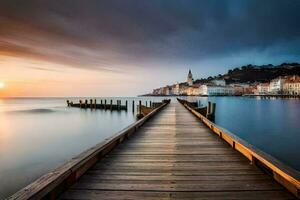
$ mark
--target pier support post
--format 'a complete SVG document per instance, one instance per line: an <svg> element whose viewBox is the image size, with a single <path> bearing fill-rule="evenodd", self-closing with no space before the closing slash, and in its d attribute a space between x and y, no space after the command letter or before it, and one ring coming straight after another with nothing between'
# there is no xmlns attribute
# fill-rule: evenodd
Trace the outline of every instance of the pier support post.
<svg viewBox="0 0 300 200"><path fill-rule="evenodd" d="M142 104L140 99L139 103L139 107L138 111L137 118L140 119L144 117L142 113Z"/></svg>
<svg viewBox="0 0 300 200"><path fill-rule="evenodd" d="M104 103L104 108L106 111L107 107L107 100L105 98Z"/></svg>
<svg viewBox="0 0 300 200"><path fill-rule="evenodd" d="M82 100L79 100L79 107L82 108Z"/></svg>
<svg viewBox="0 0 300 200"><path fill-rule="evenodd" d="M67 103L68 108L70 105L70 101L69 100L66 101Z"/></svg>
<svg viewBox="0 0 300 200"><path fill-rule="evenodd" d="M211 112L210 116L211 114L210 118L211 116L211 119L213 122L215 119L216 103L212 103Z"/></svg>
<svg viewBox="0 0 300 200"><path fill-rule="evenodd" d="M132 106L132 111L134 114L135 107L135 103L133 99Z"/></svg>
<svg viewBox="0 0 300 200"><path fill-rule="evenodd" d="M126 99L125 103L126 111L128 110L128 101Z"/></svg>
<svg viewBox="0 0 300 200"><path fill-rule="evenodd" d="M93 101L94 100L90 99L90 106L89 106L92 110L93 106Z"/></svg>
<svg viewBox="0 0 300 200"><path fill-rule="evenodd" d="M97 101L98 100L94 99L94 106L95 110L97 107Z"/></svg>
<svg viewBox="0 0 300 200"><path fill-rule="evenodd" d="M85 101L85 108L87 108L88 102L87 98Z"/></svg>
<svg viewBox="0 0 300 200"><path fill-rule="evenodd" d="M207 109L206 117L209 118L210 113L211 109L211 102L209 100L208 104Z"/></svg>
<svg viewBox="0 0 300 200"><path fill-rule="evenodd" d="M112 99L110 102L110 109L112 112L113 101Z"/></svg>
<svg viewBox="0 0 300 200"><path fill-rule="evenodd" d="M141 106L142 104L140 99L139 104L139 114L141 114L141 108L142 110Z"/></svg>

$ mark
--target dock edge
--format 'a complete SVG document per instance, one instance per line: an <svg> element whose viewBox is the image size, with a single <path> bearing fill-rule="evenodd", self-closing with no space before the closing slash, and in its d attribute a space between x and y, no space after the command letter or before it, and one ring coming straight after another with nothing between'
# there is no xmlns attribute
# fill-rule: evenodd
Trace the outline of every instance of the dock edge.
<svg viewBox="0 0 300 200"><path fill-rule="evenodd" d="M217 125L209 120L198 112L193 108L183 101L177 98L178 101L188 110L195 116L199 119L211 130L215 133L222 139L228 143L233 149L239 152L243 155L250 160L251 164L255 165L262 169L262 168L270 174L277 182L284 186L284 187L298 198L300 198L300 173L294 169L286 165L280 161L268 154L258 149L244 140L227 130Z"/></svg>

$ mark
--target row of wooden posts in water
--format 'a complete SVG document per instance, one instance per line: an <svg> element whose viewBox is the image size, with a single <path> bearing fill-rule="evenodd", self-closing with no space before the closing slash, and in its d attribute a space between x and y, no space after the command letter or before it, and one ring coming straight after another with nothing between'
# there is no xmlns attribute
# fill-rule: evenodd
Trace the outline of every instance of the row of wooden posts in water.
<svg viewBox="0 0 300 200"><path fill-rule="evenodd" d="M179 99L177 98L178 101L182 103L186 103L187 104L195 110L204 116L208 119L212 121L216 120L215 119L216 105L216 104L209 101L207 106L205 107L203 107L200 101L192 102L187 101L182 99Z"/></svg>
<svg viewBox="0 0 300 200"><path fill-rule="evenodd" d="M125 105L122 105L121 100L116 100L116 104L113 104L112 98L108 104L108 100L104 99L103 101L102 98L98 104L96 99L90 99L89 102L86 98L84 101L80 100L79 99L79 103L74 103L73 101L67 100L67 106L70 107L75 107L83 109L101 109L113 111L115 110L119 111L124 110L124 111L128 111L128 100L125 101ZM136 117L141 118L146 115L154 109L162 104L162 102L159 102L145 101L145 105L143 105L141 100L139 100L138 103L136 111L137 110L138 112ZM135 102L133 99L132 104L132 111L134 114L135 110ZM165 101L167 100L163 100L163 102Z"/></svg>

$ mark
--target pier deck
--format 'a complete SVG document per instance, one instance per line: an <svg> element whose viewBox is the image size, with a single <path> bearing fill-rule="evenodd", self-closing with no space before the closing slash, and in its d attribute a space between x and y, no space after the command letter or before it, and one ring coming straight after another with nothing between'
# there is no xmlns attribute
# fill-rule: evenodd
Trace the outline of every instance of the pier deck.
<svg viewBox="0 0 300 200"><path fill-rule="evenodd" d="M172 199L292 199L296 198L269 176L254 166L244 157L218 137L179 103L172 103L151 119L128 140L118 146L86 172L77 182L61 195L60 199Z"/></svg>

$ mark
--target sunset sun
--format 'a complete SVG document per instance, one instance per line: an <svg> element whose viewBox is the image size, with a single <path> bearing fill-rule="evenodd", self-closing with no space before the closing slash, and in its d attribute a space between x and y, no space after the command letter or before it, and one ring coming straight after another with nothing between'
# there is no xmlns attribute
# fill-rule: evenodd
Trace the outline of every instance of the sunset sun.
<svg viewBox="0 0 300 200"><path fill-rule="evenodd" d="M5 87L5 83L1 81L0 82L0 89L1 89Z"/></svg>

